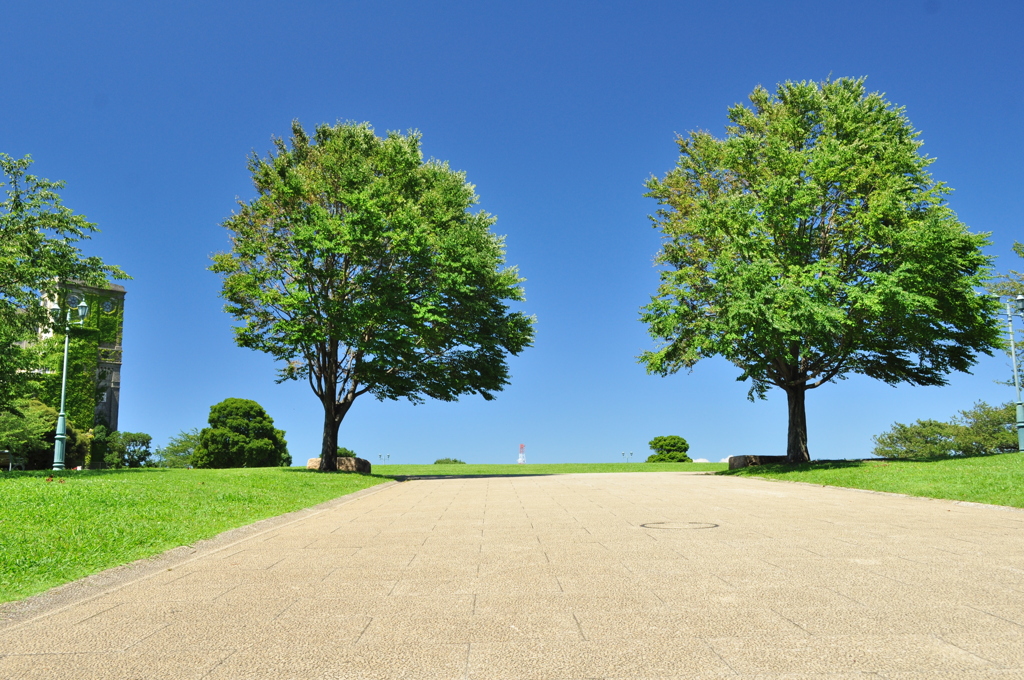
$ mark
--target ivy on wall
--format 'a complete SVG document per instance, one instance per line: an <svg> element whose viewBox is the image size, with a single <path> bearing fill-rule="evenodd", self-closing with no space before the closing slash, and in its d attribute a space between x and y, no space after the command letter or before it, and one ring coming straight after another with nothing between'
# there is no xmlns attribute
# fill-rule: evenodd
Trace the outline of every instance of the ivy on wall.
<svg viewBox="0 0 1024 680"><path fill-rule="evenodd" d="M121 300L98 291L85 290L84 295L90 311L81 324L72 322L69 341L66 407L67 418L77 429L85 431L97 425L110 425L97 421L95 411L110 382L110 375L100 371L101 358L116 359L114 347L120 345L123 326L123 307ZM53 335L36 343L33 350L38 352L38 365L42 370L32 382L32 397L57 410L60 404L61 378L64 338L63 327L58 327ZM83 295L83 291L73 290L68 292ZM66 298L61 305L66 308Z"/></svg>

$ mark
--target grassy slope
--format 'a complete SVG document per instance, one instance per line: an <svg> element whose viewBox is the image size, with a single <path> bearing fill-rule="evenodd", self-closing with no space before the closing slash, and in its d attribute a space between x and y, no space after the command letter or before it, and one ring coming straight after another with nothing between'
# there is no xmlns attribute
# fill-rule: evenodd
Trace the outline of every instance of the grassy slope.
<svg viewBox="0 0 1024 680"><path fill-rule="evenodd" d="M1003 505L1024 508L1024 454L1010 453L993 456L925 461L870 460L858 461L818 461L792 468L777 465L754 467L722 473L891 492L920 496Z"/></svg>
<svg viewBox="0 0 1024 680"><path fill-rule="evenodd" d="M322 475L300 469L267 468L222 470L168 470L64 471L47 483L48 471L0 474L0 602L22 598L102 570L217 535L226 530L299 509L387 481L380 476Z"/></svg>
<svg viewBox="0 0 1024 680"><path fill-rule="evenodd" d="M623 472L708 471L719 471L728 469L726 463L635 463L552 464L527 464L523 465L511 464L500 465L494 464L485 465L469 464L440 465L436 464L420 465L372 465L373 473L388 476L478 475L526 475Z"/></svg>

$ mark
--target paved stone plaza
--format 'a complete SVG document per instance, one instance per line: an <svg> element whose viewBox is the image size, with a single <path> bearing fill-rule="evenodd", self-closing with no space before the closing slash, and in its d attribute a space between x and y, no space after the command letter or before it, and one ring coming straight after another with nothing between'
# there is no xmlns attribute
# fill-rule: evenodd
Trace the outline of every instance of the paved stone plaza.
<svg viewBox="0 0 1024 680"><path fill-rule="evenodd" d="M661 678L1024 679L1024 511L759 480L680 473L636 473L415 480L382 486L305 511L255 525L199 546L195 553L180 549L160 561L111 572L6 610L7 622L0 624L0 678L181 679L440 678L484 680Z"/></svg>

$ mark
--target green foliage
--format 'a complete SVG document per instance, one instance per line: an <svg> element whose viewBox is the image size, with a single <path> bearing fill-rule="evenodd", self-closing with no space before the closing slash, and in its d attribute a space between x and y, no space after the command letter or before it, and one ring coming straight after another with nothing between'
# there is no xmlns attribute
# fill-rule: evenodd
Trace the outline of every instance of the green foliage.
<svg viewBox="0 0 1024 680"><path fill-rule="evenodd" d="M683 437L675 435L654 437L649 443L650 449L656 453L648 458L646 462L692 462L690 458L686 455L689 449L689 444Z"/></svg>
<svg viewBox="0 0 1024 680"><path fill-rule="evenodd" d="M875 447L872 455L892 459L931 459L955 456L980 456L1017 451L1017 446L1015 405L1011 402L998 407L993 407L984 402L978 402L972 409L963 411L949 422L930 420L918 420L912 424L895 423L890 430L874 437Z"/></svg>
<svg viewBox="0 0 1024 680"><path fill-rule="evenodd" d="M434 465L466 464L465 461L453 458L441 458L434 461Z"/></svg>
<svg viewBox="0 0 1024 680"><path fill-rule="evenodd" d="M875 447L871 454L884 458L915 458L922 459L947 457L952 454L956 426L951 423L928 419L916 421L912 424L895 423L890 430L874 437Z"/></svg>
<svg viewBox="0 0 1024 680"><path fill-rule="evenodd" d="M111 433L107 436L104 462L107 467L116 469L125 468L134 468L143 467L147 462L152 454L150 447L152 439L150 434L116 431Z"/></svg>
<svg viewBox="0 0 1024 680"><path fill-rule="evenodd" d="M0 474L0 535L4 543L0 555L0 602L22 598L109 568L162 553L259 520L304 508L387 481L383 477L367 475L319 475L296 469L197 470L144 468L131 470L101 470ZM49 475L64 483L45 483Z"/></svg>
<svg viewBox="0 0 1024 680"><path fill-rule="evenodd" d="M93 469L102 467L105 462L109 448L108 441L111 433L105 425L100 424L95 426L92 431L93 437L90 446L90 450L86 460L86 466Z"/></svg>
<svg viewBox="0 0 1024 680"><path fill-rule="evenodd" d="M675 435L654 437L649 443L649 446L655 453L646 459L646 463L668 463L673 462L688 463L692 461L687 454L689 448L689 444L683 437Z"/></svg>
<svg viewBox="0 0 1024 680"><path fill-rule="evenodd" d="M992 282L987 287L990 292L997 295L1006 296L1015 296L1024 294L1024 272L1013 270L1009 270L1008 274L1000 275ZM1024 243L1015 242L1013 246L1014 252L1019 256L1024 258Z"/></svg>
<svg viewBox="0 0 1024 680"><path fill-rule="evenodd" d="M665 452L667 453L653 454L648 457L645 462L650 463L670 463L674 462L679 463L689 463L693 461L689 456L681 452Z"/></svg>
<svg viewBox="0 0 1024 680"><path fill-rule="evenodd" d="M906 116L877 93L866 94L863 78L781 84L774 95L759 86L750 96L751 106L732 106L725 140L700 131L678 139L680 154L677 166L662 179L650 178L647 194L662 206L651 219L666 237L657 261L665 266L658 291L640 317L662 346L639 357L651 373L667 375L719 354L740 368L739 380L751 380L750 398L763 397L771 385L785 390L790 403L789 457L792 461L807 460L804 392L851 374L863 374L890 384L944 385L949 371L967 371L979 354L1001 345L993 300L975 293L988 277L990 258L982 252L987 236L969 232L944 201L951 190L926 172L932 160L920 154L921 142Z"/></svg>
<svg viewBox="0 0 1024 680"><path fill-rule="evenodd" d="M155 467L178 468L186 468L192 465L192 457L200 442L200 431L197 427L190 430L183 430L169 439L167 445L156 450L151 466Z"/></svg>
<svg viewBox="0 0 1024 680"><path fill-rule="evenodd" d="M54 445L58 415L56 410L36 400L20 400L12 404L13 409L6 412L0 412L0 450L10 450L14 456L26 459L26 468L30 470L43 470L52 468L54 457ZM66 431L65 465L70 468L84 465L86 457L89 452L92 438L88 433L84 433L67 423Z"/></svg>
<svg viewBox="0 0 1024 680"><path fill-rule="evenodd" d="M1014 297L1024 294L1024 272L1010 269L1008 273L998 276L995 281L989 283L987 287L989 292L994 295ZM1022 362L1024 343L1024 332L1018 325L1016 335L1018 368ZM1014 242L1013 249L1018 256L1024 258L1024 243ZM1012 375L1008 375L1007 383L1013 385ZM1010 354L1008 345L1006 354Z"/></svg>
<svg viewBox="0 0 1024 680"><path fill-rule="evenodd" d="M66 419L80 429L88 429L94 426L95 409L99 396L99 387L96 379L98 364L97 344L94 331L72 326L69 340L67 390L65 402ZM31 382L30 393L46 404L59 408L60 400L63 364L64 336L61 332L32 345L37 358L36 365L44 370L34 375Z"/></svg>
<svg viewBox="0 0 1024 680"><path fill-rule="evenodd" d="M20 343L30 337L22 328L5 325L4 320L0 317L0 414L18 412L17 403L30 393L29 385L32 377L37 374L33 371L39 367L32 353Z"/></svg>
<svg viewBox="0 0 1024 680"><path fill-rule="evenodd" d="M337 457L356 457L356 453L353 451L344 447L339 446L337 449Z"/></svg>
<svg viewBox="0 0 1024 680"><path fill-rule="evenodd" d="M468 211L477 201L473 186L444 163L422 159L419 134L376 136L369 124L318 125L312 140L296 120L290 141L275 140L275 151L263 159L253 154L248 164L258 196L222 223L232 234L233 251L216 255L211 269L224 275L222 295L227 301L226 310L242 324L235 329L237 344L268 353L283 364L279 380L307 379L326 410L320 469L333 470L339 425L356 397L368 393L379 399L452 400L472 392L489 399L509 381L505 354L517 354L533 341L533 319L508 308L506 301L523 301L522 281L514 267L504 267L504 241L489 231L496 219L485 213Z"/></svg>
<svg viewBox="0 0 1024 680"><path fill-rule="evenodd" d="M26 173L33 160L28 156L18 160L0 152L0 185L5 187L6 199L0 202L0 413L13 408L14 402L28 394L28 382L36 375L31 371L19 369L34 368L32 354L15 343L35 339L40 329L53 329L54 319L41 301L62 299L60 286L63 282L79 281L96 286L104 285L108 276L118 279L129 278L118 267L105 265L99 257L83 257L77 244L97 230L95 226L63 205L58 191L64 188L64 182L54 182Z"/></svg>
<svg viewBox="0 0 1024 680"><path fill-rule="evenodd" d="M211 407L208 426L199 433L199 443L192 456L192 464L198 468L219 468L289 466L291 462L283 431L274 428L273 420L257 402L245 399L229 398Z"/></svg>

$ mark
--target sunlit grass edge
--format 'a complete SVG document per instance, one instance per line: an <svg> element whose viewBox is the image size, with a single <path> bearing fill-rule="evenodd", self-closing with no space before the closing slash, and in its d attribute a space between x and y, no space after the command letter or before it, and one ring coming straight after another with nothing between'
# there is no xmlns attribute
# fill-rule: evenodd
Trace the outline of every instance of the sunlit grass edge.
<svg viewBox="0 0 1024 680"><path fill-rule="evenodd" d="M1009 453L990 456L917 461L872 459L864 460L823 460L797 466L769 465L751 467L718 473L726 475L748 476L895 493L924 497L973 502L1024 508L1024 454Z"/></svg>
<svg viewBox="0 0 1024 680"><path fill-rule="evenodd" d="M0 602L14 601L110 568L196 542L257 521L315 505L389 480L377 475L321 474L298 467L218 470L154 469L50 472L44 471L0 473Z"/></svg>

